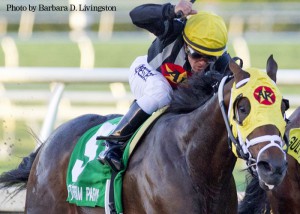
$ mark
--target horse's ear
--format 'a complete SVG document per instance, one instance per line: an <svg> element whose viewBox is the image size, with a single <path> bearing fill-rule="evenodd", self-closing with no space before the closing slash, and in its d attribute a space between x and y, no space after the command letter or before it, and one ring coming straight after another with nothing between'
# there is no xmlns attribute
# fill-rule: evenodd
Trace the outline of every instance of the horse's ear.
<svg viewBox="0 0 300 214"><path fill-rule="evenodd" d="M267 66L266 68L268 76L269 76L275 83L277 79L276 78L278 67L277 63L276 62L273 58L273 54L272 56L271 54L267 61Z"/></svg>
<svg viewBox="0 0 300 214"><path fill-rule="evenodd" d="M235 81L237 83L242 80L249 77L249 74L243 70L242 69L232 58L229 63L229 67L232 72L233 72Z"/></svg>

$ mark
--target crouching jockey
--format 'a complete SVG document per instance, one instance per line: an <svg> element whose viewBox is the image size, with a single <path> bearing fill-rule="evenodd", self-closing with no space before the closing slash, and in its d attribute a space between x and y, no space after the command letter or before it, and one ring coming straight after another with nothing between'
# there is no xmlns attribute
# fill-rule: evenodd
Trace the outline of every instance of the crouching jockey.
<svg viewBox="0 0 300 214"><path fill-rule="evenodd" d="M118 171L122 169L122 154L126 145L125 143L142 123L155 111L165 106L170 104L172 93L177 88L178 84L185 83L189 77L196 73L204 74L213 64L220 64L221 68L228 64L229 55L226 51L226 46L228 38L227 33L227 29L224 20L219 16L210 12L202 11L198 13L192 9L192 3L187 0L180 0L175 6L169 3L161 5L157 4L147 4L136 7L130 13L131 19L136 26L143 28L154 34L156 38L148 50L148 55L137 57L130 67L129 83L136 102L133 103L128 112L121 120L114 131L110 136L97 138L106 140L106 149L101 153L99 158L101 163L110 165L114 171ZM190 16L186 21L179 20L176 15L180 10L185 17ZM219 63L218 61L225 61L225 63Z"/></svg>

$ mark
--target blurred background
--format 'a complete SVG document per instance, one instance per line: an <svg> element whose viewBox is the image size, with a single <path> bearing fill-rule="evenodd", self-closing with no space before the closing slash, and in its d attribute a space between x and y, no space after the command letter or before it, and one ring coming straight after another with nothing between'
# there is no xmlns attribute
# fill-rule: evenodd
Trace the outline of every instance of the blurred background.
<svg viewBox="0 0 300 214"><path fill-rule="evenodd" d="M126 112L133 98L127 83L128 68L136 57L147 53L147 49L155 37L151 34L134 26L131 22L128 11L141 4L150 2L160 4L170 2L176 5L177 1L154 0L150 1L142 0L114 0L52 0L50 4L35 0L18 1L14 0L1 0L0 5L0 153L0 173L17 166L21 159L35 149L39 141L44 141L52 130L64 122L80 115L90 113L103 114L118 113L122 114ZM300 4L299 0L291 1L222 1L214 0L208 1L202 0L195 3L194 8L198 10L207 10L215 12L225 19L229 32L229 39L228 50L231 56L240 56L244 61L244 67L252 66L264 69L268 58L272 53L279 66L278 79L280 89L283 91L285 97L290 99L291 108L288 113L292 112L295 107L300 105L299 77L300 69ZM36 6L40 4L60 6L84 4L88 5L107 6L107 10L99 12L95 11L20 11L23 6L30 6ZM243 190L244 175L237 177L239 190ZM14 11L6 11L9 4L15 5ZM235 174L241 175L238 169Z"/></svg>

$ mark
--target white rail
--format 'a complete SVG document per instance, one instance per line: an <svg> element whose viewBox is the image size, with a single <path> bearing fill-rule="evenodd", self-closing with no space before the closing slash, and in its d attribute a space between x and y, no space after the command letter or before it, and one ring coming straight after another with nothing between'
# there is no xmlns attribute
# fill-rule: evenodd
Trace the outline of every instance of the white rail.
<svg viewBox="0 0 300 214"><path fill-rule="evenodd" d="M51 67L53 68L45 67L24 67L12 68L0 67L0 83L49 83L53 82L74 83L103 83L120 82L127 83L128 79L129 68L101 68L87 69L73 68ZM280 69L277 74L277 80L279 85L300 85L300 70Z"/></svg>
<svg viewBox="0 0 300 214"><path fill-rule="evenodd" d="M72 83L99 83L124 82L122 83L128 82L128 76L129 68L103 68L87 69L73 68L51 67L53 68L45 67L22 67L14 68L0 67L0 83L49 83L53 82Z"/></svg>
<svg viewBox="0 0 300 214"><path fill-rule="evenodd" d="M99 83L97 84L106 83L114 83L118 82L123 83L127 82L128 69L116 68L83 69L77 68L10 68L4 67L0 69L0 83L55 83L54 89L52 92L47 112L44 116L44 120L42 128L39 135L39 139L43 142L49 135L54 128L59 105L64 92L65 84L74 83ZM18 114L18 110L10 104L7 106L1 106L5 110L2 116L4 117L9 114L14 115ZM121 92L111 93L117 98L122 101L124 97L129 97L121 91ZM23 115L26 108L22 109ZM4 98L9 98L5 100L12 99L8 97L1 97ZM2 94L5 96L5 89Z"/></svg>

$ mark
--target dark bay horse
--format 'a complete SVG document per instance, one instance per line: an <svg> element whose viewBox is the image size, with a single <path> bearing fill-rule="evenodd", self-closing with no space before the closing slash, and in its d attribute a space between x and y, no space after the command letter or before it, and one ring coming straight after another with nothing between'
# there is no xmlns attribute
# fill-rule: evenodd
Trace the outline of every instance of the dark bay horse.
<svg viewBox="0 0 300 214"><path fill-rule="evenodd" d="M282 97L275 84L276 80L277 64L271 56L267 63L267 76L264 71L265 78L258 78L250 72L245 72L232 59L228 65L234 76L223 77L217 94L212 86L212 82L216 81L216 76L211 72L195 76L189 80L189 85L178 89L174 94L173 100L168 110L159 118L148 132L142 138L137 149L129 160L128 167L123 179L123 189L122 196L124 213L136 214L191 213L211 214L216 213L232 214L237 213L237 196L235 183L232 173L237 159L228 145L228 132L232 133L228 124L240 127L243 132L249 132L246 136L247 143L242 147L241 140L231 137L238 149L238 154L245 158L250 165L258 174L262 187L276 186L283 180L286 170L286 157L280 146L282 142L282 126L284 119L285 106L282 101ZM88 129L107 120L108 117L93 115L84 115L68 122L57 128L37 151L25 158L18 168L2 175L0 181L5 186L21 184L27 189L25 212L38 214L43 213L105 213L105 209L98 207L78 207L67 202L66 171L71 153L79 137ZM231 102L231 92L233 88L244 88L253 83L257 83L251 97L241 96ZM271 119L269 114L256 114L252 109L252 105L267 108L274 106L273 102L277 106ZM226 109L233 110L235 115L233 123L228 122ZM256 125L262 122L260 126L251 129L251 125ZM278 120L280 124L273 124L272 120Z"/></svg>
<svg viewBox="0 0 300 214"><path fill-rule="evenodd" d="M253 177L248 185L246 190L246 194L244 200L240 203L239 208L239 213L242 214L283 214L300 214L300 165L295 158L287 154L288 166L287 173L282 183L275 188L271 191L265 191L261 189L258 185L258 179ZM289 123L287 124L286 133L287 137L289 137L289 133L292 128L300 128L300 107L298 107L292 114L289 118Z"/></svg>

